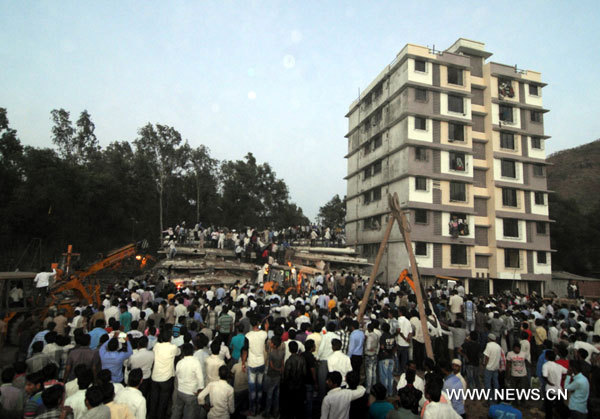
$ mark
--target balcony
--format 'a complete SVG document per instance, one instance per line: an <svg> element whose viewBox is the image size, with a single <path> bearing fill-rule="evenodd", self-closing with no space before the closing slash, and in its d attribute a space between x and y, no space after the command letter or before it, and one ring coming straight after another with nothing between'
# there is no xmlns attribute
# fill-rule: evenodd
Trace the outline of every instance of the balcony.
<svg viewBox="0 0 600 419"><path fill-rule="evenodd" d="M453 238L457 238L461 236L467 236L470 234L469 229L468 220L466 214L451 213L450 217L450 221L448 226L449 228L449 233Z"/></svg>

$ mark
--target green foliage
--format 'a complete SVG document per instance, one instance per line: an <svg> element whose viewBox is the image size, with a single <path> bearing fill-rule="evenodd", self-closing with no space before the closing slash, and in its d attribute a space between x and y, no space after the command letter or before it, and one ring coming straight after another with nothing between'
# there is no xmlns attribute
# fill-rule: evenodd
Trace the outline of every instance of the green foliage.
<svg viewBox="0 0 600 419"><path fill-rule="evenodd" d="M210 156L210 151L204 144L193 149L172 126L148 124L138 130L138 136L133 142L116 141L103 148L99 146L90 114L83 110L73 129L68 112L62 109L52 111L52 134L57 150L22 146L16 131L10 128L6 109L0 108L0 218L0 270L12 270L32 238L42 239L42 258L45 263L59 260L67 245L71 244L90 261L98 254L136 240L148 239L154 247L158 246L158 230L187 221L188 225L200 220L204 225L239 227L247 225L255 227L299 225L309 223L300 208L289 202L288 190L283 180L279 179L267 163L258 164L251 153L244 160L219 162ZM39 269L28 265L32 257L21 260L20 269Z"/></svg>
<svg viewBox="0 0 600 419"><path fill-rule="evenodd" d="M248 153L243 160L224 162L221 167L222 193L221 206L224 220L229 221L228 225L232 227L256 226L260 228L269 227L279 228L291 225L308 224L308 219L302 214L302 210L289 202L289 195L287 186L283 180L278 179L268 163L258 165L252 153Z"/></svg>
<svg viewBox="0 0 600 419"><path fill-rule="evenodd" d="M562 270L581 275L596 275L600 270L600 247L597 239L600 235L600 225L599 221L600 213L600 200L589 214L583 213L574 199L562 199L554 194L550 194L550 219L557 221L551 225L551 247L558 252L552 254L553 270Z"/></svg>
<svg viewBox="0 0 600 419"><path fill-rule="evenodd" d="M345 197L342 201L337 193L332 199L319 209L319 217L322 225L330 227L343 227L345 224L346 208Z"/></svg>

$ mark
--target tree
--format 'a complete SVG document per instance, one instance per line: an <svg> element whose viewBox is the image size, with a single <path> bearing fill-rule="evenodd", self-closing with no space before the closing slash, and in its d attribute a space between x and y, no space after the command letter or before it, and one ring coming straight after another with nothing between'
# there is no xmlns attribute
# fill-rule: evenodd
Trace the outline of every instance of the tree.
<svg viewBox="0 0 600 419"><path fill-rule="evenodd" d="M239 227L248 226L261 228L268 227L283 227L282 223L285 217L289 217L290 211L298 217L298 210L290 207L287 185L283 180L278 179L268 163L258 165L252 153L248 153L243 160L224 162L221 167L222 185L222 199L221 206L223 210L224 218L230 225ZM301 214L298 218L304 217Z"/></svg>
<svg viewBox="0 0 600 419"><path fill-rule="evenodd" d="M196 223L200 222L200 214L201 198L203 193L207 195L216 190L217 183L216 176L217 160L210 157L209 149L206 146L202 145L194 149L190 149L186 142L186 150L189 154L188 167L194 180L196 195L195 199L196 213Z"/></svg>
<svg viewBox="0 0 600 419"><path fill-rule="evenodd" d="M54 125L52 131L53 136L52 139L53 143L58 147L60 156L68 160L72 160L76 150L75 148L74 135L75 131L70 120L70 113L62 108L52 110L51 114Z"/></svg>
<svg viewBox="0 0 600 419"><path fill-rule="evenodd" d="M74 150L75 160L79 163L89 162L93 158L98 155L100 148L97 138L94 132L95 126L91 119L91 115L84 109L76 123L77 129L74 140Z"/></svg>
<svg viewBox="0 0 600 419"><path fill-rule="evenodd" d="M138 139L134 141L137 151L146 161L151 171L158 195L159 201L159 221L161 236L164 229L164 224L163 205L165 189L168 181L174 175L182 172L184 165L184 154L181 149L180 145L182 141L180 133L172 127L158 124L155 127L149 123L138 131Z"/></svg>
<svg viewBox="0 0 600 419"><path fill-rule="evenodd" d="M343 227L345 224L346 209L345 196L343 200L336 194L332 199L319 209L319 213L318 214L321 220L322 225L335 228L338 227Z"/></svg>
<svg viewBox="0 0 600 419"><path fill-rule="evenodd" d="M19 187L21 180L22 168L23 148L17 136L17 131L10 128L6 108L0 108L0 204L0 218L4 221L0 227L0 231L11 228L10 222L7 222L8 214L8 205L13 199L15 190Z"/></svg>

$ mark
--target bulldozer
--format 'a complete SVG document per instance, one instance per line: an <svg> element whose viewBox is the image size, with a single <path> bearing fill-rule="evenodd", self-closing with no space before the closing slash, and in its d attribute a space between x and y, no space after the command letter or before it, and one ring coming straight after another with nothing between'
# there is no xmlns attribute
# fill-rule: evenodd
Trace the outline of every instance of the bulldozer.
<svg viewBox="0 0 600 419"><path fill-rule="evenodd" d="M13 341L10 335L16 324L24 319L26 313L32 313L42 319L46 316L50 308L64 309L69 317L74 314L74 307L84 301L88 304L95 304L99 306L101 302L99 281L93 275L103 270L116 267L129 258L134 258L139 265L139 269L144 269L153 257L149 255L135 253L138 247L142 249L143 245L137 246L133 243L110 252L85 269L73 269L73 261L80 255L72 252L73 246L69 245L61 263L55 263L51 265L55 273L54 279L48 288L48 294L44 301L36 301L34 292L35 288L34 279L37 274L36 272L0 272L0 312L9 327L9 341ZM11 292L15 289L22 289L22 298L17 304L10 298Z"/></svg>

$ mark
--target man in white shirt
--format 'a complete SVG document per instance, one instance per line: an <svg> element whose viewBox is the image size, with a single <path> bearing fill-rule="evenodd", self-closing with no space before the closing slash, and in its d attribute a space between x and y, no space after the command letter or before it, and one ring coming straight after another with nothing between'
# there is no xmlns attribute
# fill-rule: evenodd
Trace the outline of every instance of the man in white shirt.
<svg viewBox="0 0 600 419"><path fill-rule="evenodd" d="M362 397L365 393L365 388L362 386L358 386L355 390L345 389L341 389L342 377L338 371L335 371L328 373L326 381L329 388L329 391L323 400L321 410L321 419L346 419L349 417L350 405L352 401Z"/></svg>
<svg viewBox="0 0 600 419"><path fill-rule="evenodd" d="M320 344L319 344L316 357L319 362L317 373L318 377L319 393L320 397L324 397L328 389L326 382L328 371L327 360L332 353L333 353L332 344L333 339L340 339L340 336L335 332L335 323L330 322L327 326L327 332L322 336Z"/></svg>
<svg viewBox="0 0 600 419"><path fill-rule="evenodd" d="M139 321L140 319L140 314L141 310L137 307L137 303L135 302L133 302L131 306L128 310L132 317L132 321Z"/></svg>
<svg viewBox="0 0 600 419"><path fill-rule="evenodd" d="M498 374L500 364L503 354L501 347L496 342L496 337L492 332L488 336L488 342L484 351L484 381L485 389L493 391L493 389L499 389Z"/></svg>
<svg viewBox="0 0 600 419"><path fill-rule="evenodd" d="M154 352L147 349L148 343L148 339L146 336L142 336L137 342L138 348L127 361L128 367L130 371L137 368L141 369L143 374L143 380L139 388L144 397L148 397L150 387L152 368L154 361Z"/></svg>
<svg viewBox="0 0 600 419"><path fill-rule="evenodd" d="M340 350L342 345L340 339L333 339L332 344L333 353L327 358L327 367L329 373L335 371L339 372L342 378L342 386L346 384L345 376L348 372L352 371L352 367L351 362L349 357Z"/></svg>
<svg viewBox="0 0 600 419"><path fill-rule="evenodd" d="M398 347L399 369L401 374L404 373L408 359L409 354L410 342L412 335L412 327L411 323L406 316L407 314L407 308L403 306L404 307L400 307L400 317L398 318L396 340Z"/></svg>
<svg viewBox="0 0 600 419"><path fill-rule="evenodd" d="M235 410L234 399L234 391L232 386L228 384L226 380L228 376L229 372L226 366L222 365L219 369L219 380L209 383L203 391L198 396L198 403L204 406L206 397L209 396L211 408L207 416L208 419L229 419L231 414L233 414Z"/></svg>
<svg viewBox="0 0 600 419"><path fill-rule="evenodd" d="M128 386L121 391L115 396L114 403L126 405L130 410L136 419L146 419L146 400L145 398L139 389L143 379L143 373L140 368L136 368L130 371L128 379Z"/></svg>
<svg viewBox="0 0 600 419"><path fill-rule="evenodd" d="M425 388L425 396L429 402L428 404L423 407L422 418L425 419L460 419L461 417L454 409L452 403L446 400L441 398L442 394L442 388L441 383L437 380L431 380Z"/></svg>
<svg viewBox="0 0 600 419"><path fill-rule="evenodd" d="M204 389L204 379L201 366L199 360L193 356L193 346L186 342L181 348L183 358L178 362L176 367L177 387L177 396L173 408L171 419L192 418L198 416L198 404L196 396L199 390Z"/></svg>
<svg viewBox="0 0 600 419"><path fill-rule="evenodd" d="M457 290L452 290L452 294L449 299L448 304L450 309L450 313L451 321L455 322L458 313L462 312L464 299L458 294Z"/></svg>
<svg viewBox="0 0 600 419"><path fill-rule="evenodd" d="M224 361L219 355L221 348L220 341L216 340L211 343L210 348L212 354L206 359L205 364L206 380L206 384L214 381L218 381L219 377L218 372L220 367L226 363Z"/></svg>
<svg viewBox="0 0 600 419"><path fill-rule="evenodd" d="M249 398L249 408L252 417L260 404L262 396L262 384L265 372L265 345L268 335L269 323L265 321L265 330L259 330L260 323L254 316L251 320L252 330L246 334L246 343L242 353L242 368L247 370L248 374Z"/></svg>
<svg viewBox="0 0 600 419"><path fill-rule="evenodd" d="M150 419L157 419L167 417L167 409L169 400L173 392L174 372L174 359L179 353L179 349L170 342L171 338L170 334L166 329L162 329L159 335L158 341L153 348L155 358L154 362L154 366L151 377L152 381L151 386L150 411L148 415Z"/></svg>
<svg viewBox="0 0 600 419"><path fill-rule="evenodd" d="M57 271L54 269L50 272L44 272L43 268L41 268L39 273L35 275L34 281L36 288L36 293L34 301L38 302L38 298L41 296L43 299L41 304L43 305L45 301L49 284L51 279L55 277Z"/></svg>
<svg viewBox="0 0 600 419"><path fill-rule="evenodd" d="M90 386L94 379L92 371L93 370L87 369L80 372L77 379L78 389L74 394L66 398L64 404L65 406L69 406L73 411L74 419L79 419L88 411L85 401L85 396L87 388Z"/></svg>

